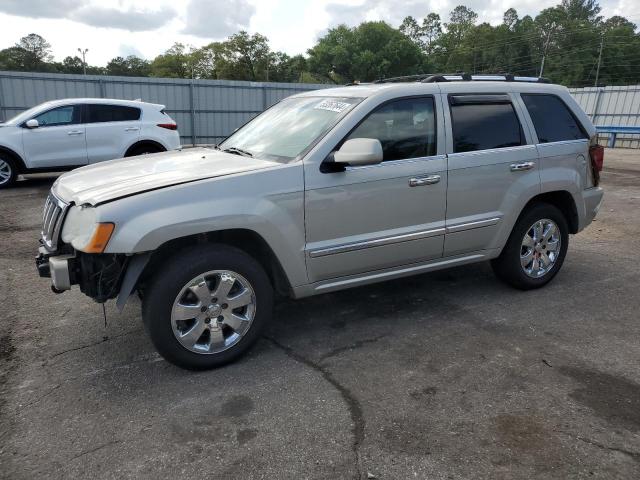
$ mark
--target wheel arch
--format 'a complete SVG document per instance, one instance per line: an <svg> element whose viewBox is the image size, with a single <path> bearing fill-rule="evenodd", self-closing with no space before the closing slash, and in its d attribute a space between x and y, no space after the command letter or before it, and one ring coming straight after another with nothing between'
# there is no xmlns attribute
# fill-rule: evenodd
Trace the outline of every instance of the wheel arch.
<svg viewBox="0 0 640 480"><path fill-rule="evenodd" d="M167 151L167 148L161 143L157 141L148 139L141 139L143 140L138 140L128 147L124 154L124 157L132 156L133 151L141 147L150 146L156 148L160 152Z"/></svg>
<svg viewBox="0 0 640 480"><path fill-rule="evenodd" d="M237 248L241 250L256 260L264 269L273 285L275 291L281 296L292 296L292 286L282 265L270 246L262 236L253 230L240 228L202 233L177 238L167 241L151 253L148 263L142 272L136 284L136 288L144 290L144 284L161 266L168 256L174 255L184 249L194 245L209 244L222 244Z"/></svg>
<svg viewBox="0 0 640 480"><path fill-rule="evenodd" d="M7 155L13 160L17 163L18 173L24 173L27 169L23 159L16 152L9 148L4 146L0 145L0 153Z"/></svg>
<svg viewBox="0 0 640 480"><path fill-rule="evenodd" d="M566 190L559 190L555 191L540 193L529 200L522 210L520 215L527 211L533 204L540 203L547 203L553 205L561 211L567 221L569 228L569 233L574 234L579 231L579 217L576 203L572 194Z"/></svg>

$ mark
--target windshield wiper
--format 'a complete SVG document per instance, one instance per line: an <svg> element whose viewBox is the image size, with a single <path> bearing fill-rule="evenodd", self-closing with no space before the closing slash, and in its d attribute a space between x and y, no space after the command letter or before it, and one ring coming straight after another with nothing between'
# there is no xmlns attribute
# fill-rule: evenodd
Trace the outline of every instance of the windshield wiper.
<svg viewBox="0 0 640 480"><path fill-rule="evenodd" d="M251 152L235 147L230 147L223 150L221 151L228 153L245 156L249 157L253 157L253 155Z"/></svg>

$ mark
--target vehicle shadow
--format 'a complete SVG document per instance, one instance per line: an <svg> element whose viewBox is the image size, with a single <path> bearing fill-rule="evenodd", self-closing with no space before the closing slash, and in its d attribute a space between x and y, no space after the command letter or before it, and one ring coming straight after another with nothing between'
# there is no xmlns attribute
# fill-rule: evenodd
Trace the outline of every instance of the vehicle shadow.
<svg viewBox="0 0 640 480"><path fill-rule="evenodd" d="M273 319L264 333L267 339L286 345L317 359L322 359L335 350L342 350L388 336L393 332L413 330L416 322L448 322L454 318L463 321L473 321L473 309L468 309L463 305L488 296L514 295L518 294L497 280L492 273L489 263L485 262L383 282L297 300L281 300L275 306ZM454 292L465 291L465 301L456 300Z"/></svg>
<svg viewBox="0 0 640 480"><path fill-rule="evenodd" d="M10 188L17 189L31 188L46 187L50 187L61 173L47 173L45 174L37 174L25 175L21 176L15 184Z"/></svg>

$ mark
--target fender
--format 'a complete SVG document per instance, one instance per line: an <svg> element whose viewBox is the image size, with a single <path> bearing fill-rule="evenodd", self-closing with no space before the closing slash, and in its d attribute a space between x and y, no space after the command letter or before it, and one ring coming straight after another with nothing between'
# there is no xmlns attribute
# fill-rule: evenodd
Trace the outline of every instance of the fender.
<svg viewBox="0 0 640 480"><path fill-rule="evenodd" d="M137 255L132 258L127 267L116 302L116 306L121 313L126 303L133 291L141 274L151 258L151 252L147 252L142 254Z"/></svg>
<svg viewBox="0 0 640 480"><path fill-rule="evenodd" d="M95 207L98 221L112 222L117 225L104 253L134 254L154 251L169 241L200 234L210 234L219 231L239 229L252 231L264 240L278 259L291 286L308 283L304 251L305 240L304 217L304 192L301 162L275 168L207 179L158 189L118 199Z"/></svg>

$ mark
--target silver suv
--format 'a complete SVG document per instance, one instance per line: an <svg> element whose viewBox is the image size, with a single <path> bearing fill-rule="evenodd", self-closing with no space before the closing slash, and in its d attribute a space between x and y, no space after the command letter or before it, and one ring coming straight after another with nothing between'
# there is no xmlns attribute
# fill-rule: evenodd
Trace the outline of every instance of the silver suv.
<svg viewBox="0 0 640 480"><path fill-rule="evenodd" d="M282 100L232 134L220 145L111 161L80 168L58 178L46 202L40 252L36 262L40 276L51 276L53 291L60 292L75 286L99 303L116 297L119 309L136 291L142 302L142 318L154 345L167 360L184 368L203 369L226 364L247 350L270 319L275 294L298 298L489 259L498 277L519 289L541 288L557 274L566 256L569 238L589 224L598 211L604 193L598 185L604 150L596 143L595 128L565 88L534 78L437 75L395 79L304 93Z"/></svg>

